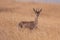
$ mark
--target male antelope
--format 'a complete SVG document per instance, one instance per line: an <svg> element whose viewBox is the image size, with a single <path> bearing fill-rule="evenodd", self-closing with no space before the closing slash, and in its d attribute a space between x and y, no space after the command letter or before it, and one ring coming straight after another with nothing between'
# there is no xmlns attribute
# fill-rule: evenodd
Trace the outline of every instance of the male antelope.
<svg viewBox="0 0 60 40"><path fill-rule="evenodd" d="M23 27L28 28L31 30L34 28L36 28L38 23L38 18L40 14L41 10L42 12L42 8L40 9L34 9L33 7L33 12L34 10L36 17L35 15L35 20L33 21L21 21L19 24L19 25L22 29Z"/></svg>

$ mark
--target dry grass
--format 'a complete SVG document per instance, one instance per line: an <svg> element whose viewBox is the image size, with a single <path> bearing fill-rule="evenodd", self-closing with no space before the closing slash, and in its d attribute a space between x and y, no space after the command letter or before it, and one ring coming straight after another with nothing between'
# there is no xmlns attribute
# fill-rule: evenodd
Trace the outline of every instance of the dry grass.
<svg viewBox="0 0 60 40"><path fill-rule="evenodd" d="M7 4L7 3L3 5L1 4L2 6L1 7L3 7L3 11L2 12L0 12L0 40L60 40L60 5L53 5L53 4L39 4L37 3L35 4L35 3L14 3L14 4ZM25 21L31 21L31 20L34 20L34 16L35 15L33 11L32 8L42 8L43 10L40 16L39 16L38 28L31 31L29 29L23 28L21 29L18 25L20 21L21 22L22 20L25 20ZM7 11L4 8L8 8L9 11ZM13 10L12 10L13 12L9 12L10 11L10 9L13 9ZM5 7L4 5L6 5ZM14 10L13 8L15 8ZM6 12L4 12L5 10ZM9 8L11 8L9 9Z"/></svg>

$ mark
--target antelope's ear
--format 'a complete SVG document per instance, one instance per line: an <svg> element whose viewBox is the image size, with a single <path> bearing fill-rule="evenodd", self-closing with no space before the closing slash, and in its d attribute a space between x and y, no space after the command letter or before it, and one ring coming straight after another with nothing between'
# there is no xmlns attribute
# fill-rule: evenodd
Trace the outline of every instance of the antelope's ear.
<svg viewBox="0 0 60 40"><path fill-rule="evenodd" d="M40 10L41 13L42 9L42 7Z"/></svg>
<svg viewBox="0 0 60 40"><path fill-rule="evenodd" d="M33 8L33 11L36 12L35 8Z"/></svg>

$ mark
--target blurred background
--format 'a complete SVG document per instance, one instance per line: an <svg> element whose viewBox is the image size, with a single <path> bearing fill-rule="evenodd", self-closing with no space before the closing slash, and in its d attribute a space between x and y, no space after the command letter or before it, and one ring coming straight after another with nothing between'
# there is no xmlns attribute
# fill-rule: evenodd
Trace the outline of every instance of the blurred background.
<svg viewBox="0 0 60 40"><path fill-rule="evenodd" d="M18 2L39 2L50 3L60 3L60 0L15 0Z"/></svg>
<svg viewBox="0 0 60 40"><path fill-rule="evenodd" d="M60 0L0 0L0 2L9 2L7 3L14 2L32 2L41 3L39 2L46 3L59 3L60 5Z"/></svg>

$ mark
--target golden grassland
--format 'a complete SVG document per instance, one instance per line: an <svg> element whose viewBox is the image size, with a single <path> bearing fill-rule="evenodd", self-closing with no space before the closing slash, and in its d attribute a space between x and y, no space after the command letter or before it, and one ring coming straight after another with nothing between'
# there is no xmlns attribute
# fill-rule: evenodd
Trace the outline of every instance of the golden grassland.
<svg viewBox="0 0 60 40"><path fill-rule="evenodd" d="M60 40L60 5L55 4L51 4L37 3L8 3L10 4L6 3L0 3L0 40ZM18 24L20 23L18 22L25 21L30 21L34 20L35 16L34 11L33 12L32 8L42 8L42 11L39 17L38 22L38 28L31 30L30 30L27 28L23 28L21 29Z"/></svg>

